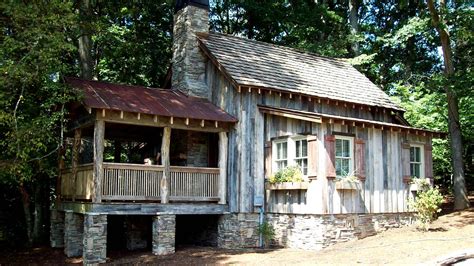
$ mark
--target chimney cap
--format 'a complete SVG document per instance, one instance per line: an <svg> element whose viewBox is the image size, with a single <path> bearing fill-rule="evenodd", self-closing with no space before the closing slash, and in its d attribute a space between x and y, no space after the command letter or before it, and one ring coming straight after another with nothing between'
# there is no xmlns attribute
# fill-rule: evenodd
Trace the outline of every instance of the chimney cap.
<svg viewBox="0 0 474 266"><path fill-rule="evenodd" d="M180 10L189 5L189 6L193 6L209 10L209 0L176 0L175 5L175 13Z"/></svg>

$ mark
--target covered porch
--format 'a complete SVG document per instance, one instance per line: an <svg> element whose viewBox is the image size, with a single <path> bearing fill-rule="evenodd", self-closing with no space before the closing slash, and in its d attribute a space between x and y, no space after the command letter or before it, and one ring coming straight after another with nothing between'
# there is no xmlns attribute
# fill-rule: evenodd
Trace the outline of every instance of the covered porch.
<svg viewBox="0 0 474 266"><path fill-rule="evenodd" d="M205 100L185 95L177 91L153 89L141 87L120 85L76 79L68 79L68 83L83 92L85 97L82 103L72 107L72 124L70 125L71 147L69 154L70 162L64 161L60 162L60 175L57 186L58 197L61 202L118 203L122 202L127 204L140 203L210 203L227 204L227 161L228 145L227 132L237 120Z"/></svg>

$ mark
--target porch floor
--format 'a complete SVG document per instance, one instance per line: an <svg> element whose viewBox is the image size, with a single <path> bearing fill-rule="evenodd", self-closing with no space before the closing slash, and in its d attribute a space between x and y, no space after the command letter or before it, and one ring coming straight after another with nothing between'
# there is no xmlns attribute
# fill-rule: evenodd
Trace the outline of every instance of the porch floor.
<svg viewBox="0 0 474 266"><path fill-rule="evenodd" d="M176 214L180 215L185 214L223 214L228 213L228 205L225 205L213 203L171 203L167 204L153 203L124 203L104 202L100 203L82 202L62 202L57 205L55 209L61 211L65 211L69 210L78 213L98 213L116 215L154 215L162 213L163 214Z"/></svg>

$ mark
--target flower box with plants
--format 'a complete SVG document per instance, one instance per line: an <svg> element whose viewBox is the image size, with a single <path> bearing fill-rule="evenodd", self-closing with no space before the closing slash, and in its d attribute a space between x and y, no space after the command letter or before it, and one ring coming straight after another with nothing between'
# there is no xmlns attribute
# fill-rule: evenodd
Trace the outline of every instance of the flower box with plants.
<svg viewBox="0 0 474 266"><path fill-rule="evenodd" d="M341 178L336 178L335 185L336 190L360 190L362 189L362 185L360 181L356 176L352 175Z"/></svg>
<svg viewBox="0 0 474 266"><path fill-rule="evenodd" d="M431 180L428 178L424 178L412 177L409 182L409 191L416 191L423 190L423 187L427 185L431 185Z"/></svg>
<svg viewBox="0 0 474 266"><path fill-rule="evenodd" d="M279 170L273 175L269 179L265 186L265 190L304 190L308 189L309 182L304 181L302 172L298 166L290 166Z"/></svg>

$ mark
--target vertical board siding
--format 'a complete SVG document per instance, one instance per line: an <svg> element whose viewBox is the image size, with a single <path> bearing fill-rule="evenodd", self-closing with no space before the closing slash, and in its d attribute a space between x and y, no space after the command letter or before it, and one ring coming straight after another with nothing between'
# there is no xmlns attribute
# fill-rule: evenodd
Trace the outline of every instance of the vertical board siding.
<svg viewBox="0 0 474 266"><path fill-rule="evenodd" d="M214 65L208 61L206 80L211 89L211 101L240 121L229 131L228 168L228 204L231 212L254 212L254 198L266 196L267 210L273 212L298 213L368 213L401 212L407 211L406 200L408 196L407 186L403 182L402 148L400 144L404 141L416 141L430 144L430 137L417 136L373 128L367 125L363 128L340 124L314 123L260 113L256 105L261 104L273 107L285 108L385 122L395 122L389 112L384 113L374 108L369 109L340 104L328 103L324 100L313 99L309 102L306 96L292 95L291 100L288 94L270 93L263 90L259 94L254 90L250 93L247 87L242 87L240 94L232 83L221 75ZM298 134L312 134L318 137L318 163L316 179L311 180L307 192L293 192L289 193L264 191L265 168L264 163L265 158L264 151L265 143L277 137L295 135ZM324 143L324 135L334 135L334 131L355 134L355 138L364 140L363 150L366 181L361 181L360 190L346 190L336 189L335 182L326 178L326 161L327 155Z"/></svg>

